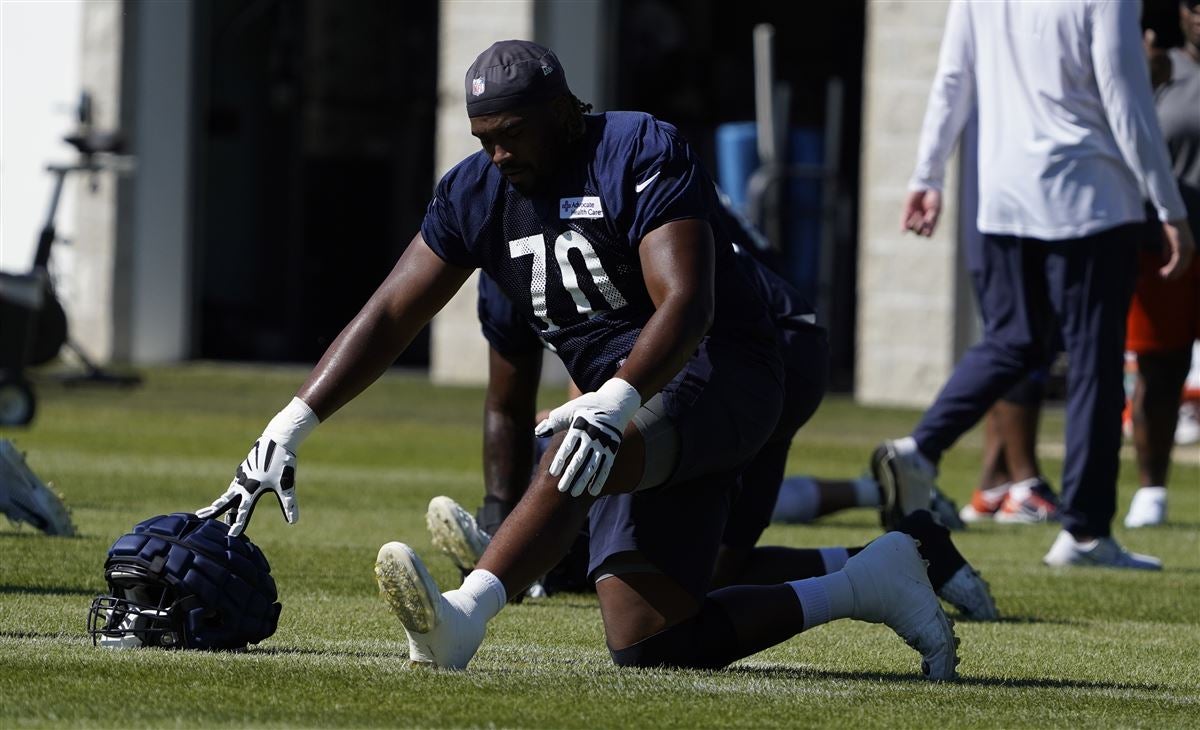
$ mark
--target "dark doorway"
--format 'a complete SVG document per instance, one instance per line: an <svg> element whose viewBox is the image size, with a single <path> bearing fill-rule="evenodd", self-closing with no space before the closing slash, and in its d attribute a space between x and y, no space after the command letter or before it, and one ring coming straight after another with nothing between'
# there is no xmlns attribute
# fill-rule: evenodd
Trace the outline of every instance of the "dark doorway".
<svg viewBox="0 0 1200 730"><path fill-rule="evenodd" d="M862 81L866 4L861 0L838 2L779 2L775 0L623 0L618 6L615 52L612 56L612 108L646 111L676 125L703 156L715 175L715 131L721 123L754 119L753 27L760 22L774 25L776 78L791 85L790 127L824 127L827 80L837 77L843 82L844 95L835 255L832 264L833 305L824 314L830 324L833 388L848 391L852 386L856 312L857 214Z"/></svg>
<svg viewBox="0 0 1200 730"><path fill-rule="evenodd" d="M195 155L196 354L203 358L272 361L315 361L381 282L419 226L432 189L437 66L437 0L355 0L212 0L196 4L197 108ZM400 361L412 365L428 364L428 336L424 332Z"/></svg>

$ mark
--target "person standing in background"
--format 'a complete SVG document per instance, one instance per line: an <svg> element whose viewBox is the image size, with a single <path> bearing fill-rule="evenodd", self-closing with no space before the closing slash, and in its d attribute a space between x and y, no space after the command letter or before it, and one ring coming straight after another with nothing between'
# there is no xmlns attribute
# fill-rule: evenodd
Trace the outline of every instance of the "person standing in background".
<svg viewBox="0 0 1200 730"><path fill-rule="evenodd" d="M1140 487L1134 494L1123 524L1130 528L1163 524L1167 517L1167 481L1183 389L1191 363L1193 342L1200 337L1200 260L1194 261L1182 276L1164 282L1155 272L1163 263L1162 239L1156 227L1150 227L1139 253L1138 278L1128 316L1126 349L1136 358L1137 372L1130 403L1131 418ZM1178 9L1184 41L1182 47L1165 50L1155 46L1152 30L1146 33L1146 50L1156 90L1155 106L1175 175L1193 231L1200 223L1200 0L1181 0Z"/></svg>
<svg viewBox="0 0 1200 730"><path fill-rule="evenodd" d="M941 455L1009 388L1046 360L1047 333L1059 327L1070 358L1066 445L1060 513L1063 529L1042 561L1053 566L1088 565L1159 570L1160 560L1127 552L1112 537L1121 432L1124 333L1146 192L1154 205L1170 255L1158 273L1165 279L1179 278L1189 267L1195 246L1154 110L1140 34L1140 2L1015 3L970 3L957 0L950 5L938 66L925 117L916 166L902 215L901 226L922 236L931 236L940 216L945 164L972 110L978 105L980 206L977 227L984 234L980 299L986 324L983 341L969 349L911 436L881 443L871 460L895 519L928 502Z"/></svg>

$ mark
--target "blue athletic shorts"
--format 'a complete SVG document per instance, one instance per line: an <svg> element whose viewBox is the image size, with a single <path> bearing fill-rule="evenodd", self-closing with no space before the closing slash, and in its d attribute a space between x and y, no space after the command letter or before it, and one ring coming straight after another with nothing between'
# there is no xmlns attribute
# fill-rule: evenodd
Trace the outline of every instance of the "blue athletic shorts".
<svg viewBox="0 0 1200 730"><path fill-rule="evenodd" d="M721 542L729 547L748 548L755 546L770 522L786 467L787 455L796 432L813 416L827 388L829 347L825 329L814 325L781 331L780 341L785 370L785 385L782 411L775 430L767 442L741 472L737 491Z"/></svg>
<svg viewBox="0 0 1200 730"><path fill-rule="evenodd" d="M674 423L678 436L679 459L672 475L663 486L633 493L600 497L589 513L589 575L595 578L598 568L612 555L637 551L658 570L672 578L698 599L707 593L717 549L720 544L741 469L757 454L776 429L783 401L781 364L777 351L757 353L706 339L684 369L662 392L667 417Z"/></svg>

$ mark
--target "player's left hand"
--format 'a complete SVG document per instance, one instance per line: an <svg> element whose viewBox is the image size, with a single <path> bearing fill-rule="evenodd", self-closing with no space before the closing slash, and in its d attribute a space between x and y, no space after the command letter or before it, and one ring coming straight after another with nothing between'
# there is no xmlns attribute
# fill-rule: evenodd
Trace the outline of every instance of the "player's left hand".
<svg viewBox="0 0 1200 730"><path fill-rule="evenodd" d="M641 396L635 388L621 378L611 378L596 391L582 395L554 409L535 429L535 436L546 436L567 429L567 436L560 446L550 466L550 475L560 477L557 490L579 497L586 489L592 496L599 495L611 469L626 427L641 404Z"/></svg>
<svg viewBox="0 0 1200 730"><path fill-rule="evenodd" d="M198 510L197 516L203 518L217 517L231 509L236 509L236 514L228 534L235 537L244 531L259 499L269 492L274 491L278 498L284 518L291 525L298 520L299 512L295 496L295 486L296 456L286 448L264 435L257 440L246 458L238 467L236 473L227 490L208 507Z"/></svg>

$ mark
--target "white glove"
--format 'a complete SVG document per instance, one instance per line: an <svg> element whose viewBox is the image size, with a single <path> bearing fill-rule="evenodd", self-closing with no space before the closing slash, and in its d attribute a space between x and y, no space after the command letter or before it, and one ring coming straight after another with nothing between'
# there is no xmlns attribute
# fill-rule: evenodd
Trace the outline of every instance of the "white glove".
<svg viewBox="0 0 1200 730"><path fill-rule="evenodd" d="M298 521L299 513L295 497L295 482L296 456L289 450L264 436L257 440L246 458L237 469L235 477L225 492L209 506L195 512L199 518L217 517L236 506L236 514L229 531L230 535L236 537L245 530L257 501L265 494L273 490L277 495L284 518L290 525Z"/></svg>
<svg viewBox="0 0 1200 730"><path fill-rule="evenodd" d="M228 534L236 537L244 531L258 500L269 491L274 491L278 498L284 518L291 525L300 517L295 495L296 452L300 444L319 423L318 417L304 401L297 397L273 418L244 461L239 465L235 477L225 492L209 506L195 512L199 518L217 517L233 508L237 509Z"/></svg>
<svg viewBox="0 0 1200 730"><path fill-rule="evenodd" d="M599 495L608 476L621 443L625 428L641 404L641 396L635 388L621 378L611 378L596 391L585 394L554 409L535 429L535 436L547 436L568 428L566 437L556 453L549 470L552 476L561 476L557 490L579 497L586 489L592 496Z"/></svg>

